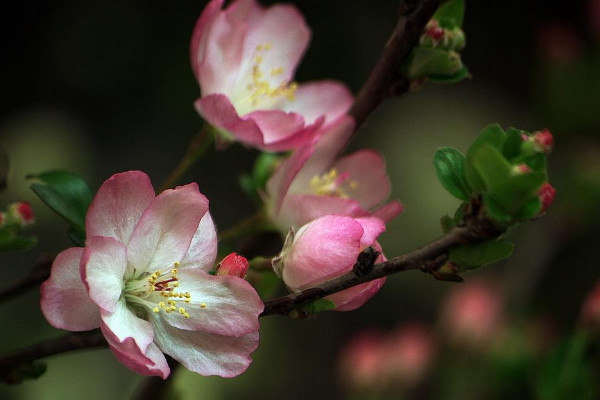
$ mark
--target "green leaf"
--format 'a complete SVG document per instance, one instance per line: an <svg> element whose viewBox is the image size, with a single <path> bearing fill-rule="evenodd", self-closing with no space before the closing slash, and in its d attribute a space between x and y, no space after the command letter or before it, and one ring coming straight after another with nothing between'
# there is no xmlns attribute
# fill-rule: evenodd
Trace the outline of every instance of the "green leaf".
<svg viewBox="0 0 600 400"><path fill-rule="evenodd" d="M468 200L471 192L464 176L464 170L465 158L463 154L454 148L444 147L437 150L434 156L434 164L439 180L449 193L461 200Z"/></svg>
<svg viewBox="0 0 600 400"><path fill-rule="evenodd" d="M92 197L89 187L83 179L74 173L66 171L51 171L35 175L30 175L29 178L36 179L43 183L32 183L31 188L42 201L66 220L79 235L85 236L85 216L90 203L91 203Z"/></svg>
<svg viewBox="0 0 600 400"><path fill-rule="evenodd" d="M442 231L445 233L449 233L456 225L455 221L450 217L447 215L443 217L442 217L440 222L441 222Z"/></svg>
<svg viewBox="0 0 600 400"><path fill-rule="evenodd" d="M502 153L506 159L512 162L512 159L516 157L520 154L521 147L522 141L523 143L522 135L526 131L516 129L511 127L506 130L506 138L503 146Z"/></svg>
<svg viewBox="0 0 600 400"><path fill-rule="evenodd" d="M15 234L12 230L0 228L0 252L17 251L26 250L32 247L37 243L37 239L35 237L23 236L19 236Z"/></svg>
<svg viewBox="0 0 600 400"><path fill-rule="evenodd" d="M535 198L523 206L515 215L515 219L522 221L530 220L540 214L542 208L542 204L541 199Z"/></svg>
<svg viewBox="0 0 600 400"><path fill-rule="evenodd" d="M451 0L440 6L432 18L438 20L443 28L450 29L457 27L461 27L463 23L465 4L465 0Z"/></svg>
<svg viewBox="0 0 600 400"><path fill-rule="evenodd" d="M485 185L486 189L491 191L500 183L505 181L510 178L512 167L510 163L506 160L498 149L487 143L484 143L474 151L472 155L472 164L474 168L478 173Z"/></svg>
<svg viewBox="0 0 600 400"><path fill-rule="evenodd" d="M450 250L449 255L449 260L461 266L470 269L511 257L514 247L514 243L504 240L493 240L486 242L466 245L456 248Z"/></svg>
<svg viewBox="0 0 600 400"><path fill-rule="evenodd" d="M491 198L508 213L515 216L521 208L531 201L537 198L537 194L541 186L546 180L545 174L540 172L531 172L525 174L513 176L506 180L502 181L496 182L490 193Z"/></svg>
<svg viewBox="0 0 600 400"><path fill-rule="evenodd" d="M320 312L335 309L336 307L335 303L329 300L325 299L319 299L312 302L302 305L297 309L310 316L316 314Z"/></svg>
<svg viewBox="0 0 600 400"><path fill-rule="evenodd" d="M485 192L486 187L484 182L475 168L473 162L473 157L482 145L487 144L499 149L500 149L505 139L505 134L501 127L497 124L492 124L483 129L468 149L466 157L465 171L465 175L468 183L474 192Z"/></svg>

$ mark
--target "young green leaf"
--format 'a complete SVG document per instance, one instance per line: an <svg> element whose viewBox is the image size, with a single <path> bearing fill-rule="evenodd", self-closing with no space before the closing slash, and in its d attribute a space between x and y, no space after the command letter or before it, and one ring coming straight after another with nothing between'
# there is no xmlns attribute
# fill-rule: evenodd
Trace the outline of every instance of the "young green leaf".
<svg viewBox="0 0 600 400"><path fill-rule="evenodd" d="M19 236L15 234L12 230L0 228L0 252L17 251L26 250L32 247L37 243L37 239L35 237L23 236Z"/></svg>
<svg viewBox="0 0 600 400"><path fill-rule="evenodd" d="M461 27L463 23L464 14L465 6L465 0L451 0L440 6L432 18L438 20L443 28L450 29L457 27Z"/></svg>
<svg viewBox="0 0 600 400"><path fill-rule="evenodd" d="M532 172L521 175L514 176L502 181L497 181L490 192L490 197L504 210L511 215L515 216L521 208L531 201L537 198L537 194L541 186L546 180L545 174L540 172Z"/></svg>
<svg viewBox="0 0 600 400"><path fill-rule="evenodd" d="M465 159L464 155L454 148L444 147L437 150L434 156L434 164L439 180L449 193L455 197L462 200L468 200L471 192L464 176L464 169Z"/></svg>
<svg viewBox="0 0 600 400"><path fill-rule="evenodd" d="M83 179L76 174L66 171L52 171L34 175L28 177L43 182L31 184L31 188L43 202L65 219L79 235L85 236L85 216L92 197L89 187Z"/></svg>
<svg viewBox="0 0 600 400"><path fill-rule="evenodd" d="M493 240L486 242L466 245L456 248L450 250L449 255L451 261L461 266L469 269L492 263L510 257L514 248L514 243L504 240Z"/></svg>
<svg viewBox="0 0 600 400"><path fill-rule="evenodd" d="M471 154L472 164L484 183L487 190L492 191L501 182L503 182L510 178L512 167L510 163L505 159L498 149L488 143L484 143Z"/></svg>

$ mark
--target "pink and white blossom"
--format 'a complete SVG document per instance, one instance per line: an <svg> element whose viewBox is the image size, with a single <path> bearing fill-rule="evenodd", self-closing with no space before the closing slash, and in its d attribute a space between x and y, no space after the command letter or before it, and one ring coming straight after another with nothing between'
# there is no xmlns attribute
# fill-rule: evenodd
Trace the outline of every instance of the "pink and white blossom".
<svg viewBox="0 0 600 400"><path fill-rule="evenodd" d="M381 247L376 240L379 235L385 231L385 223L378 218L374 217L353 218L344 216L329 215L317 219L303 226L294 234L289 234L281 254L273 260L273 266L276 272L283 280L287 287L293 291L300 291L314 286L351 271L361 251L370 246L381 252ZM325 297L336 305L336 311L347 311L355 309L361 306L379 290L385 282L386 278L382 278L361 284ZM376 263L386 260L382 253L377 259Z"/></svg>
<svg viewBox="0 0 600 400"><path fill-rule="evenodd" d="M170 372L164 353L170 355L190 370L203 375L235 376L245 371L251 362L250 355L258 346L258 316L264 307L254 289L244 280L234 276L212 276L207 273L212 269L217 251L216 231L208 210L208 201L195 183L167 190L156 196L148 176L137 170L115 175L103 183L90 206L86 218L86 243L84 248L70 248L60 253L54 261L50 278L41 287L41 307L46 318L53 327L74 331L101 329L112 351L121 362L138 373L166 378Z"/></svg>
<svg viewBox="0 0 600 400"><path fill-rule="evenodd" d="M191 45L191 58L193 71L201 87L201 96L195 103L195 107L205 120L218 130L221 142L239 141L249 146L272 151L280 151L298 148L313 136L315 131L346 112L352 101L352 96L348 89L340 83L331 81L322 81L299 84L293 81L294 72L310 41L310 30L306 25L303 17L296 8L290 5L280 4L265 8L253 0L237 0L223 10L223 0L213 0L206 6L194 28Z"/></svg>
<svg viewBox="0 0 600 400"><path fill-rule="evenodd" d="M354 122L351 117L341 117L328 129L321 133L317 139L299 149L283 162L268 181L264 200L269 218L282 232L286 232L291 228L297 229L301 226L319 217L332 214L356 217L364 217L372 214L387 222L402 212L403 207L397 200L384 204L385 200L389 197L391 189L383 158L377 151L365 149L337 158L353 134Z"/></svg>

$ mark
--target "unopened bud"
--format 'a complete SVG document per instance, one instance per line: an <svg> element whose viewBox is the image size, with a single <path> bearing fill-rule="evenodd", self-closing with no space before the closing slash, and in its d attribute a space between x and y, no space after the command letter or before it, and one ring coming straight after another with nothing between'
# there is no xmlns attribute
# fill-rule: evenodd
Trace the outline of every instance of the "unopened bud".
<svg viewBox="0 0 600 400"><path fill-rule="evenodd" d="M238 253L233 252L225 257L220 263L217 269L216 274L218 276L235 276L241 278L245 277L249 267L249 264L246 258L237 254Z"/></svg>
<svg viewBox="0 0 600 400"><path fill-rule="evenodd" d="M538 193L538 197L539 197L542 203L542 207L540 213L544 213L550 206L553 203L556 192L556 190L547 182L543 184Z"/></svg>
<svg viewBox="0 0 600 400"><path fill-rule="evenodd" d="M550 153L553 147L554 140L552 135L550 131L546 129L536 132L529 136L527 135L521 135L524 141L522 149L527 152L543 153L548 154Z"/></svg>
<svg viewBox="0 0 600 400"><path fill-rule="evenodd" d="M7 209L7 213L6 217L10 220L17 221L20 225L22 227L32 224L35 220L33 211L29 203L25 202L17 202L9 205Z"/></svg>
<svg viewBox="0 0 600 400"><path fill-rule="evenodd" d="M511 172L513 176L520 175L531 172L532 171L530 167L525 164L517 164L519 165L514 165Z"/></svg>
<svg viewBox="0 0 600 400"><path fill-rule="evenodd" d="M437 20L430 20L426 26L424 31L421 37L420 42L422 45L434 47L444 38L444 29L441 28Z"/></svg>

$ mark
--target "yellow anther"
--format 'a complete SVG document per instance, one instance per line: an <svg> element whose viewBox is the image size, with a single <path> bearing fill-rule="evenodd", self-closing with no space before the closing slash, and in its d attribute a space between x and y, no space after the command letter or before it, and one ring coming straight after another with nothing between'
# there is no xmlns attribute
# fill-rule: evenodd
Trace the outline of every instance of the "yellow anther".
<svg viewBox="0 0 600 400"><path fill-rule="evenodd" d="M170 311L171 309L172 311L177 309L177 307L173 305L171 305L170 307Z"/></svg>
<svg viewBox="0 0 600 400"><path fill-rule="evenodd" d="M270 50L271 49L271 45L270 43L266 43L264 46L265 51L266 50Z"/></svg>
<svg viewBox="0 0 600 400"><path fill-rule="evenodd" d="M183 314L185 318L190 318L189 312L188 314L187 312Z"/></svg>
<svg viewBox="0 0 600 400"><path fill-rule="evenodd" d="M173 285L173 287L178 287L179 285L176 281Z"/></svg>
<svg viewBox="0 0 600 400"><path fill-rule="evenodd" d="M183 307L179 307L179 310L178 310L180 314L183 314L181 315L185 314L185 309Z"/></svg>
<svg viewBox="0 0 600 400"><path fill-rule="evenodd" d="M154 307L153 310L154 313L159 313L159 311L160 311L158 307Z"/></svg>
<svg viewBox="0 0 600 400"><path fill-rule="evenodd" d="M256 46L256 51L262 51L263 47L263 46L264 45L260 44Z"/></svg>
<svg viewBox="0 0 600 400"><path fill-rule="evenodd" d="M186 303L190 303L191 299L190 298L186 298L185 301Z"/></svg>
<svg viewBox="0 0 600 400"><path fill-rule="evenodd" d="M158 303L159 306L163 308L165 308L166 305L164 301L163 303L162 301Z"/></svg>
<svg viewBox="0 0 600 400"><path fill-rule="evenodd" d="M202 302L203 303L200 303L201 308L206 308L207 307L206 303Z"/></svg>

